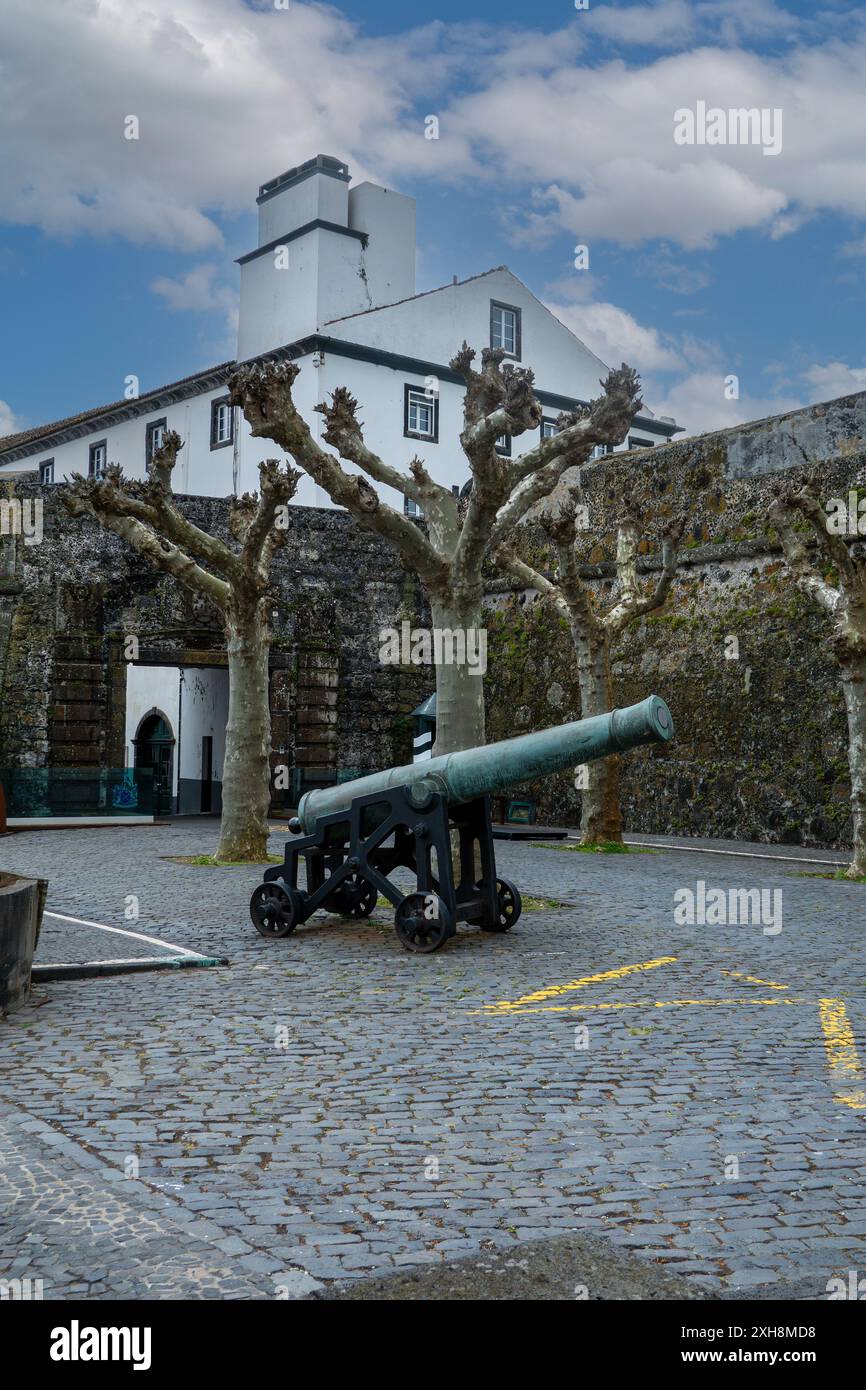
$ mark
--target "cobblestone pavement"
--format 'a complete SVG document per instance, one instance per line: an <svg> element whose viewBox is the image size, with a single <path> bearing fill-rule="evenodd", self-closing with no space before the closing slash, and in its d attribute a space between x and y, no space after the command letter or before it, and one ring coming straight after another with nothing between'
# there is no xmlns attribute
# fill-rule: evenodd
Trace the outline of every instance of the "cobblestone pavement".
<svg viewBox="0 0 866 1390"><path fill-rule="evenodd" d="M594 1233L713 1292L796 1288L821 1298L831 1274L866 1273L866 1076L866 948L864 887L805 876L802 865L673 852L604 856L511 843L498 846L500 868L526 892L558 900L563 907L526 912L512 934L498 936L467 929L435 956L413 956L400 949L387 912L365 924L319 916L283 942L261 940L250 927L246 903L259 871L179 866L163 856L209 852L217 834L212 821L162 827L27 833L0 842L3 868L26 873L53 871L49 908L142 931L231 961L223 968L40 985L33 1005L3 1022L0 1276L43 1277L45 1297L71 1297L85 1285L98 1296L294 1297L321 1283L398 1271L576 1231ZM701 880L709 887L781 890L784 929L766 936L759 925L676 925L673 894ZM127 894L140 901L139 923L123 921Z"/></svg>

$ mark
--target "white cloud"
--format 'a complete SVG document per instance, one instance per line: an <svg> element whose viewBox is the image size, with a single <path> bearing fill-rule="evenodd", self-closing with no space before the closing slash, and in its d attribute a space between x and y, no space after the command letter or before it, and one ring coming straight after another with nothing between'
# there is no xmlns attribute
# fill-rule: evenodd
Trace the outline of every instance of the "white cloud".
<svg viewBox="0 0 866 1390"><path fill-rule="evenodd" d="M214 283L220 267L210 263L201 263L179 278L159 277L152 282L151 290L163 299L170 310L202 312L221 311L225 316L227 326L236 332L239 296L234 288Z"/></svg>
<svg viewBox="0 0 866 1390"><path fill-rule="evenodd" d="M691 41L695 36L697 25L696 9L685 0L662 0L658 4L606 5L590 9L586 15L586 28L593 32L622 44L663 48L676 44Z"/></svg>
<svg viewBox="0 0 866 1390"><path fill-rule="evenodd" d="M467 59L452 36L433 24L413 37L367 38L335 9L293 1L285 11L261 0L255 8L237 0L149 0L144 7L125 0L68 0L45 11L28 0L4 0L0 10L0 120L10 124L0 154L4 220L38 226L53 236L117 234L135 242L155 242L195 252L220 244L221 234L212 214L248 210L255 185L319 151L350 158L355 176L369 176L373 161L385 168L393 139L408 122L409 94L432 91ZM412 117L413 147L424 154L423 123ZM138 117L140 139L124 139L125 117Z"/></svg>
<svg viewBox="0 0 866 1390"><path fill-rule="evenodd" d="M611 303L601 302L558 303L545 301L551 312L609 366L617 366L624 361L635 367L640 373L678 369L685 365L681 356L667 342L657 329L642 325L628 312Z"/></svg>
<svg viewBox="0 0 866 1390"><path fill-rule="evenodd" d="M355 177L390 182L486 180L504 206L539 189L534 229L632 244L658 237L691 250L745 229L788 236L808 217L826 210L866 219L866 105L861 98L866 49L862 11L796 18L769 0L661 0L657 5L595 6L553 31L485 23L411 25L403 33L372 37L334 8L294 0L285 11L264 0L149 0L145 8L122 0L66 0L46 14L30 0L5 0L0 9L0 119L10 126L0 153L3 219L38 226L53 236L116 235L202 253L221 245L217 215L247 210L254 185L319 151L348 159ZM767 159L756 146L682 147L673 142L673 112L700 99L712 105L783 108L783 151ZM608 39L634 53L633 44L654 47L658 57L629 63L608 54ZM759 55L740 45L761 35L773 39L773 50ZM423 115L440 118L440 140L423 139ZM123 139L125 116L139 117L140 140Z"/></svg>
<svg viewBox="0 0 866 1390"><path fill-rule="evenodd" d="M715 341L703 339L688 331L674 336L642 323L619 306L592 298L597 286L587 278L574 287L567 280L552 286L545 305L610 367L626 361L641 375L644 404L657 416L672 416L688 435L729 427L796 409L810 402L866 388L866 367L856 370L839 363L812 367L802 374L802 391L782 374L778 363L766 369L772 383L770 389L740 374L737 383L738 398L729 399L728 377L738 374L738 365L724 360Z"/></svg>
<svg viewBox="0 0 866 1390"><path fill-rule="evenodd" d="M853 367L839 361L833 361L825 364L813 364L802 374L814 393L812 400L827 400L861 391L866 390L866 366Z"/></svg>
<svg viewBox="0 0 866 1390"><path fill-rule="evenodd" d="M588 29L623 45L662 48L679 46L713 35L726 44L736 43L742 38L796 33L801 26L799 19L770 0L738 0L734 6L727 0L699 0L698 4L684 0L657 0L656 4L644 3L625 5L608 4L588 10L585 23Z"/></svg>
<svg viewBox="0 0 866 1390"><path fill-rule="evenodd" d="M865 26L852 12L847 40L803 41L779 54L764 55L713 43L709 33L700 37L704 46L633 66L617 58L595 64L565 63L549 73L507 76L455 101L447 116L449 128L470 146L480 176L532 186L538 200L527 221L537 237L539 230L565 229L580 239L601 238L632 244L659 236L688 249L710 245L719 237L757 228L775 236L790 235L808 217L825 210L866 218L866 105L862 100L862 72L866 62ZM769 159L758 145L680 146L673 141L674 111L694 107L699 99L724 109L757 107L782 110L782 151Z"/></svg>
<svg viewBox="0 0 866 1390"><path fill-rule="evenodd" d="M6 401L0 399L0 436L12 435L23 430L27 427L24 419L16 415Z"/></svg>
<svg viewBox="0 0 866 1390"><path fill-rule="evenodd" d="M725 393L725 379L728 373L720 369L705 369L690 372L666 386L652 382L647 383L647 396L656 415L672 415L688 436L720 429L796 409L805 403L801 396L780 394L768 395L750 394L741 380L739 399L727 399Z"/></svg>
<svg viewBox="0 0 866 1390"><path fill-rule="evenodd" d="M186 274L176 278L159 277L151 282L150 290L161 298L170 311L202 314L217 313L222 316L223 332L214 334L209 321L205 321L209 327L201 335L201 344L205 357L210 360L234 357L236 350L239 307L239 294L234 287L216 282L221 269L214 263L202 263L192 267Z"/></svg>

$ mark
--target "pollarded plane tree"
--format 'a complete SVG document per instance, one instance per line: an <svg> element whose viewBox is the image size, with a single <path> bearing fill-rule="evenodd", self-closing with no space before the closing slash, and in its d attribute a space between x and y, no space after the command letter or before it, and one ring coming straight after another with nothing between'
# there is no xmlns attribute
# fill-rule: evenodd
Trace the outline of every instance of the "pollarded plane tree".
<svg viewBox="0 0 866 1390"><path fill-rule="evenodd" d="M458 499L448 487L434 480L421 458L413 457L405 472L367 448L355 398L342 386L315 409L324 416L323 439L337 454L319 446L293 399L292 388L300 369L293 362L269 362L242 367L230 381L231 401L242 408L254 436L272 439L338 504L399 550L405 564L419 576L430 603L434 632L442 638L443 658L436 667L437 716L436 755L484 743L484 698L479 666L462 659L459 642L446 649L449 635L481 629L485 560L538 501L552 490L566 469L586 461L596 444L621 443L640 404L638 376L626 365L608 374L601 395L585 407L558 417L559 434L542 439L522 455L509 459L496 450L496 441L539 429L543 411L533 392L533 371L504 362L500 349L483 349L480 371L473 366L476 354L466 343L449 364L466 382L461 443L473 482L467 501ZM389 487L416 503L424 516L424 527L383 501L373 484ZM355 466L360 472L347 472L340 460Z"/></svg>
<svg viewBox="0 0 866 1390"><path fill-rule="evenodd" d="M493 560L526 588L535 590L544 602L550 603L567 623L574 649L583 719L607 712L615 707L610 651L630 621L662 607L668 597L678 565L677 549L686 519L680 515L662 523L660 571L647 587L643 587L637 570L642 528L637 506L624 500L617 526L615 569L617 582L611 606L604 610L592 587L582 574L583 550L588 534L584 524L588 512L579 482L549 511L543 511L538 518L553 543L558 566L554 578L550 578L522 559L513 541L501 544ZM581 843L587 845L623 842L620 797L620 757L614 755L591 763L582 770Z"/></svg>
<svg viewBox="0 0 866 1390"><path fill-rule="evenodd" d="M91 516L125 541L154 566L210 602L220 616L226 639L229 687L229 706L222 784L222 813L217 862L264 861L267 851L267 814L270 796L269 593L271 560L287 533L279 512L294 497L300 473L270 458L259 465L260 491L231 500L228 524L235 546L202 530L181 513L172 492L172 475L182 442L176 432L167 432L151 463L146 482L125 479L119 466L111 465L101 480L75 475L64 505L75 516Z"/></svg>
<svg viewBox="0 0 866 1390"><path fill-rule="evenodd" d="M847 717L853 848L851 860L844 873L847 878L858 879L866 876L866 559L862 542L849 546L844 535L833 529L833 522L821 502L821 476L807 468L777 484L769 515L780 539L790 576L801 591L821 609L829 621L828 645L837 663Z"/></svg>

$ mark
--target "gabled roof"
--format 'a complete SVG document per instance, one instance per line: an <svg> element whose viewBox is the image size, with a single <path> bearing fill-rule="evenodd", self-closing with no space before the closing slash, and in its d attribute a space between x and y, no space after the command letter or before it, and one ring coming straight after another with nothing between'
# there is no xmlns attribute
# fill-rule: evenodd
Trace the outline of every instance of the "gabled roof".
<svg viewBox="0 0 866 1390"><path fill-rule="evenodd" d="M44 439L46 449L58 446L69 438L80 437L224 385L239 363L230 360L150 391L131 399L122 399L14 434L0 437L0 464L6 455L24 457L41 451L36 446ZM479 273L394 302L326 321L324 327L379 313L441 293L498 273L506 273L606 372L608 368L506 265L500 265ZM295 358L322 347L350 352L354 345L349 341L315 334L255 356L249 361L262 361L275 358ZM633 423L645 427L653 425L669 436L681 428L659 420L646 407ZM442 365L400 358L400 369L430 371L448 376ZM538 390L539 399L553 408L572 409L577 402ZM364 356L372 350L357 343L357 355ZM377 360L389 359L394 355L378 351ZM399 365L396 358L390 365Z"/></svg>
<svg viewBox="0 0 866 1390"><path fill-rule="evenodd" d="M461 280L454 280L444 285L406 297L402 299L325 321L325 325L346 321L390 309L400 305L422 299L430 295L461 286L501 271L511 273L506 265L500 265Z"/></svg>
<svg viewBox="0 0 866 1390"><path fill-rule="evenodd" d="M227 376L236 363L230 361L178 380L133 398L125 398L10 435L0 436L0 455L83 423L97 420L101 416L124 410L136 414L148 409L148 403L152 402L153 408L158 408L166 396L178 392L184 393L184 388L202 382L215 375Z"/></svg>
<svg viewBox="0 0 866 1390"><path fill-rule="evenodd" d="M325 321L324 327L380 313L384 313L399 306L419 301L429 296L458 288L490 275L505 272L538 304L540 308L596 362L603 373L607 373L610 369L608 364L589 348L578 335L558 318L549 308L508 266L503 264L464 279L451 282L390 303L376 306L351 314ZM644 407L642 417L645 421L655 419L652 411Z"/></svg>

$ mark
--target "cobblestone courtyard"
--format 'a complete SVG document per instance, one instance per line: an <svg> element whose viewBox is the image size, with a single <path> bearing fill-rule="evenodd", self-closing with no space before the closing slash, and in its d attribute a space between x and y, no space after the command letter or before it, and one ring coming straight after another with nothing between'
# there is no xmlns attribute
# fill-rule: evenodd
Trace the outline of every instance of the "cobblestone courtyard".
<svg viewBox="0 0 866 1390"><path fill-rule="evenodd" d="M333 1281L384 1273L575 1231L593 1232L714 1292L773 1288L823 1298L829 1276L866 1268L866 1084L857 1050L866 1058L866 901L863 887L806 876L819 865L671 851L605 857L515 843L498 845L499 866L527 894L562 904L527 910L511 935L466 930L435 956L412 956L399 947L387 909L360 925L320 915L285 941L264 941L249 925L247 902L259 870L195 868L165 857L213 850L216 824L195 822L155 828L27 833L2 840L3 868L50 877L49 909L135 930L214 956L228 956L229 966L40 984L29 1007L4 1021L0 1130L0 1277L42 1278L45 1297L294 1297ZM760 926L675 925L674 893L700 880L713 887L781 889L784 929L766 936ZM53 925L39 951L56 959L60 939ZM123 920L129 894L141 902L138 923Z"/></svg>

